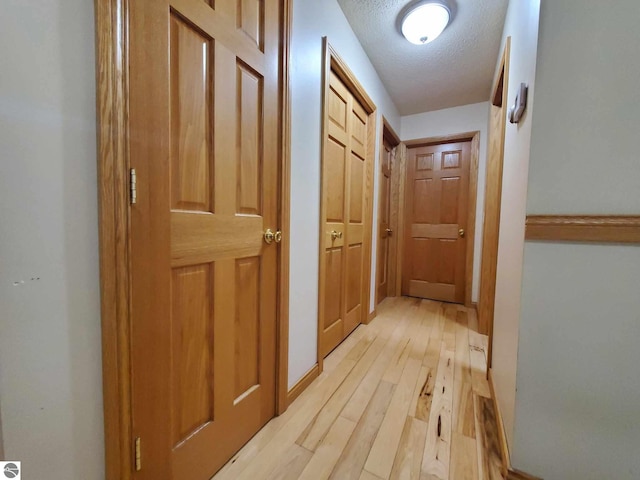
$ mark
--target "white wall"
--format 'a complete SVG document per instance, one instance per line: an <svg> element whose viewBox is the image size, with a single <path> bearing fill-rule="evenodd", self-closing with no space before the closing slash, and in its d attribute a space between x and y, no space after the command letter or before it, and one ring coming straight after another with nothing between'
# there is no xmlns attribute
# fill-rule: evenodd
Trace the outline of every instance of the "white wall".
<svg viewBox="0 0 640 480"><path fill-rule="evenodd" d="M321 117L322 95L322 37L327 36L329 41L356 76L379 109L375 136L379 137L382 114L396 131L400 130L400 120L396 109L345 17L336 0L311 1L307 0L294 0L291 75L292 115L291 174L291 237L289 387L293 386L317 361L317 329L319 238ZM375 172L374 219L377 214L379 142L376 138ZM374 228L372 256L372 287L375 277L376 237ZM371 309L373 305L376 290L372 288Z"/></svg>
<svg viewBox="0 0 640 480"><path fill-rule="evenodd" d="M609 478L619 480L640 479L640 378L638 374L640 327L640 246L597 245L526 242L516 404L515 434L512 457L515 466L550 480ZM640 92L637 86L640 70L638 19L640 15L640 4L634 0L617 1L615 7L593 0L542 1L527 213L586 214L640 214L640 165L638 161L637 135L640 130Z"/></svg>
<svg viewBox="0 0 640 480"><path fill-rule="evenodd" d="M486 174L486 165L488 140L489 102L483 102L474 104L407 116L402 116L402 141L476 131L480 131L477 198L473 270L472 301L477 303L479 294L480 260L481 260Z"/></svg>
<svg viewBox="0 0 640 480"><path fill-rule="evenodd" d="M0 156L0 380L4 450L7 459L23 461L24 478L71 479L104 479L103 448L96 172L94 21L93 3L82 0L4 0L0 17Z"/></svg>
<svg viewBox="0 0 640 480"><path fill-rule="evenodd" d="M640 478L640 377L638 373L640 328L640 246L565 244L527 242L525 252L516 407L515 435L511 454L514 466L548 480L599 479L633 480Z"/></svg>
<svg viewBox="0 0 640 480"><path fill-rule="evenodd" d="M534 89L540 0L510 0L505 25L500 55L502 54L507 37L511 36L511 47L508 94L508 104L513 104L520 82L529 84L529 106L519 124L506 123L502 194L494 318L493 357L493 375L498 403L502 414L508 443L512 443L515 406L516 370L518 351L518 334L526 209L526 195L532 119L537 107L534 100Z"/></svg>

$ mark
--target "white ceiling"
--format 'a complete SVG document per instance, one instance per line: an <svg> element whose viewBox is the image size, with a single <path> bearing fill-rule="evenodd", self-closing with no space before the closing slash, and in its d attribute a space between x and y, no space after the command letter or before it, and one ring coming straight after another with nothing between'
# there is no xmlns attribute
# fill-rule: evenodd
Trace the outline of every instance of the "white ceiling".
<svg viewBox="0 0 640 480"><path fill-rule="evenodd" d="M453 19L441 36L429 44L417 46L410 43L400 34L399 15L409 3L416 4L414 0L337 0L402 116L406 115L480 102L488 100L498 55L508 0L451 0L447 2L453 13Z"/></svg>

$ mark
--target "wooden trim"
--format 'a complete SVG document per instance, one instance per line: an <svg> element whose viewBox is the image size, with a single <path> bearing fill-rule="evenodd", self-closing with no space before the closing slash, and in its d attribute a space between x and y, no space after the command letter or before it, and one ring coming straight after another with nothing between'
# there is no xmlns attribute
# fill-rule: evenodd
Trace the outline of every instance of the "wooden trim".
<svg viewBox="0 0 640 480"><path fill-rule="evenodd" d="M130 480L132 443L131 435L130 336L129 222L128 183L129 154L128 93L128 23L129 0L95 0L97 113L97 154L99 215L103 387L105 458L105 479L110 480ZM290 112L289 63L292 13L292 0L282 0L282 71L281 128L280 215L281 229L289 226L290 190ZM280 246L278 316L276 410L281 414L287 406L289 247L289 235Z"/></svg>
<svg viewBox="0 0 640 480"><path fill-rule="evenodd" d="M408 153L406 144L403 142L398 146L397 153L397 158L398 168L392 171L392 180L393 189L397 185L398 192L397 196L398 202L396 206L392 205L392 219L394 216L396 220L394 228L396 234L397 247L396 256L396 271L395 288L396 296L402 296L402 277L404 250L405 222L405 200L407 157Z"/></svg>
<svg viewBox="0 0 640 480"><path fill-rule="evenodd" d="M379 148L378 163L376 171L380 177L378 183L379 187L378 194L378 218L375 219L375 229L378 242L381 238L380 223L379 218L383 207L382 200L380 193L383 180L381 172L384 160L385 150L384 145L385 141L395 149L400 143L399 138L383 114L381 125ZM392 250L397 257L397 245L391 249L391 245L397 244L397 231L395 236L390 237L390 242L389 253L387 259L387 265L391 262L396 263L396 259L391 257ZM397 296L397 294L395 282L390 282L390 278L387 278L387 296ZM381 301L378 290L377 275L374 284L375 305L378 305ZM391 212L393 211L392 190L390 188L388 193L390 205L390 213L389 224L392 224ZM377 267L376 276L382 266L380 262L380 258L377 250L375 253L375 259ZM392 176L393 170L398 162L392 163ZM392 185L392 178L390 178L390 186Z"/></svg>
<svg viewBox="0 0 640 480"><path fill-rule="evenodd" d="M472 305L473 268L475 245L476 215L480 144L480 130L442 136L414 139L403 142L407 149L446 143L471 141L470 151L469 190L467 218L467 245L465 257L465 299L464 303L468 308ZM401 202L403 206L406 202L404 187L406 181L408 152L405 157L400 174L403 181ZM398 294L402 293L401 283L403 263L402 258L399 254L397 275L398 279ZM402 217L402 231L404 231L405 215L403 207ZM398 242L404 242L404 235L397 235Z"/></svg>
<svg viewBox="0 0 640 480"><path fill-rule="evenodd" d="M417 138L403 141L408 148L415 148L425 146L456 142L471 141L475 136L479 134L479 131L472 131L468 132L438 136Z"/></svg>
<svg viewBox="0 0 640 480"><path fill-rule="evenodd" d="M487 158L487 176L485 184L484 213L483 230L478 307L478 323L480 333L488 334L488 347L487 358L488 368L492 365L493 320L494 312L497 263L499 240L502 183L504 155L504 147L506 131L506 106L509 78L511 41L511 37L507 37L501 59L491 98L492 104L491 109L500 109L501 120L499 132L495 132L490 119L489 132L489 148L495 135L499 135L497 162L494 174L489 174L494 161L490 147ZM492 186L496 196L489 195Z"/></svg>
<svg viewBox="0 0 640 480"><path fill-rule="evenodd" d="M542 478L534 476L516 469L509 469L506 478L506 480L542 480Z"/></svg>
<svg viewBox="0 0 640 480"><path fill-rule="evenodd" d="M392 127L384 115L382 115L382 128L383 126L382 133L383 137L381 138L387 139L388 143L395 147L401 143L400 137L399 136Z"/></svg>
<svg viewBox="0 0 640 480"><path fill-rule="evenodd" d="M502 463L501 472L503 477L507 480L542 480L542 479L512 468L510 460L510 456L503 421L497 399L496 391L493 377L492 368L487 368L487 376L493 405L496 416L498 438Z"/></svg>
<svg viewBox="0 0 640 480"><path fill-rule="evenodd" d="M497 399L495 386L492 371L489 367L487 370L487 377L490 388L491 396L496 416L497 428L500 451L502 462L502 474L505 478L511 465L509 452L504 425Z"/></svg>
<svg viewBox="0 0 640 480"><path fill-rule="evenodd" d="M323 363L324 359L322 342L323 338L323 323L325 309L323 300L325 293L325 279L326 275L323 254L326 250L325 239L323 233L327 207L324 198L323 186L325 181L324 176L325 139L328 135L328 121L329 81L331 66L330 52L327 37L323 37L323 55L322 60L323 64L322 81L322 97L321 116L322 120L320 146L320 202L318 266L319 270L318 291L317 346L317 362L319 373L323 373Z"/></svg>
<svg viewBox="0 0 640 480"><path fill-rule="evenodd" d="M128 0L95 0L96 22L96 55L98 171L101 302L104 428L105 442L105 477L110 480L131 479L130 454L132 450L131 435L131 390L129 380L130 361L129 342L129 249L127 173L129 163L128 140Z"/></svg>
<svg viewBox="0 0 640 480"><path fill-rule="evenodd" d="M367 324L371 322L375 317L376 319L377 313L377 309L375 309L368 314Z"/></svg>
<svg viewBox="0 0 640 480"><path fill-rule="evenodd" d="M640 216L594 215L571 216L567 215L531 215L526 217L526 229L525 240L585 242L608 243L640 243Z"/></svg>
<svg viewBox="0 0 640 480"><path fill-rule="evenodd" d="M465 270L466 274L465 283L465 306L472 307L473 280L474 274L474 262L475 244L477 197L479 170L480 138L480 132L476 131L471 141L471 151L469 181L469 193L467 223L467 241L466 264Z"/></svg>
<svg viewBox="0 0 640 480"><path fill-rule="evenodd" d="M374 185L376 158L375 154L376 148L376 116L375 104L373 111L369 112L366 155L370 160L367 165L366 180L365 188L366 208L365 213L367 221L364 230L364 238L369 240L364 244L363 259L365 265L364 276L362 282L362 297L363 306L361 316L361 323L368 324L370 320L369 316L371 304L371 283L372 262L374 261L373 250L373 235L376 230L373 225L374 219L374 196L375 192Z"/></svg>
<svg viewBox="0 0 640 480"><path fill-rule="evenodd" d="M328 56L328 62L329 70L333 69L336 74L345 84L347 88L361 104L367 114L373 114L376 110L376 106L356 77L348 66L329 42L327 37L323 37L323 45L325 49L325 55Z"/></svg>
<svg viewBox="0 0 640 480"><path fill-rule="evenodd" d="M290 224L291 160L291 98L290 79L291 47L293 12L293 0L284 0L282 10L282 37L281 70L282 86L280 90L281 98L281 126L282 130L281 141L280 190L280 216L279 221L280 229L284 234L280 244L279 261L279 309L277 355L276 413L278 415L285 412L289 405L288 382L289 326L289 291L290 269L290 248L291 228Z"/></svg>
<svg viewBox="0 0 640 480"><path fill-rule="evenodd" d="M362 293L363 306L361 316L361 323L368 324L368 313L370 306L370 299L372 252L373 192L373 179L375 159L376 125L376 106L352 72L329 42L327 37L323 37L322 113L321 144L321 164L323 165L325 153L325 139L328 135L328 115L327 108L329 97L329 78L331 70L338 76L348 89L361 104L368 116L366 156L370 161L367 168L365 189L367 201L365 208L365 217L368 221L364 229L365 246L363 256L365 278L363 278ZM317 331L317 362L320 374L323 370L323 353L322 344L324 309L325 270L324 253L326 249L323 220L326 216L326 205L324 200L323 187L325 181L322 165L320 175L320 190L321 194L319 227L319 250L318 254L319 272L319 285Z"/></svg>
<svg viewBox="0 0 640 480"><path fill-rule="evenodd" d="M287 396L287 400L288 406L305 391L315 379L319 376L320 372L318 364L315 364L288 392Z"/></svg>

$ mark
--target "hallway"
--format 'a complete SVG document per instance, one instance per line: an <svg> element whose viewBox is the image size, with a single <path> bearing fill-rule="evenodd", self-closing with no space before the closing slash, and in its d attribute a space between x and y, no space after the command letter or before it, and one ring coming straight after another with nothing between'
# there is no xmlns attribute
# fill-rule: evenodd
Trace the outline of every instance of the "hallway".
<svg viewBox="0 0 640 480"><path fill-rule="evenodd" d="M323 372L291 405L283 415L272 420L215 476L214 480L249 479L384 479L499 479L501 464L493 405L486 375L487 337L476 333L477 321L475 311L457 305L403 297L386 299L378 308L378 315L368 326L361 326L325 359Z"/></svg>

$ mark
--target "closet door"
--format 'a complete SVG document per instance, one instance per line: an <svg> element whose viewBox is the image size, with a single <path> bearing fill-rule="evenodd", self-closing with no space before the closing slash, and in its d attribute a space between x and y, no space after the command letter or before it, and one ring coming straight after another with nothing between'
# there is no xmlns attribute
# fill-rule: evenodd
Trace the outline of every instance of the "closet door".
<svg viewBox="0 0 640 480"><path fill-rule="evenodd" d="M363 290L365 278L366 214L367 160L367 130L368 114L335 72L330 71L326 109L326 134L323 161L323 217L321 223L324 249L322 253L323 271L321 278L323 296L320 323L320 353L323 358L360 324L365 310Z"/></svg>

